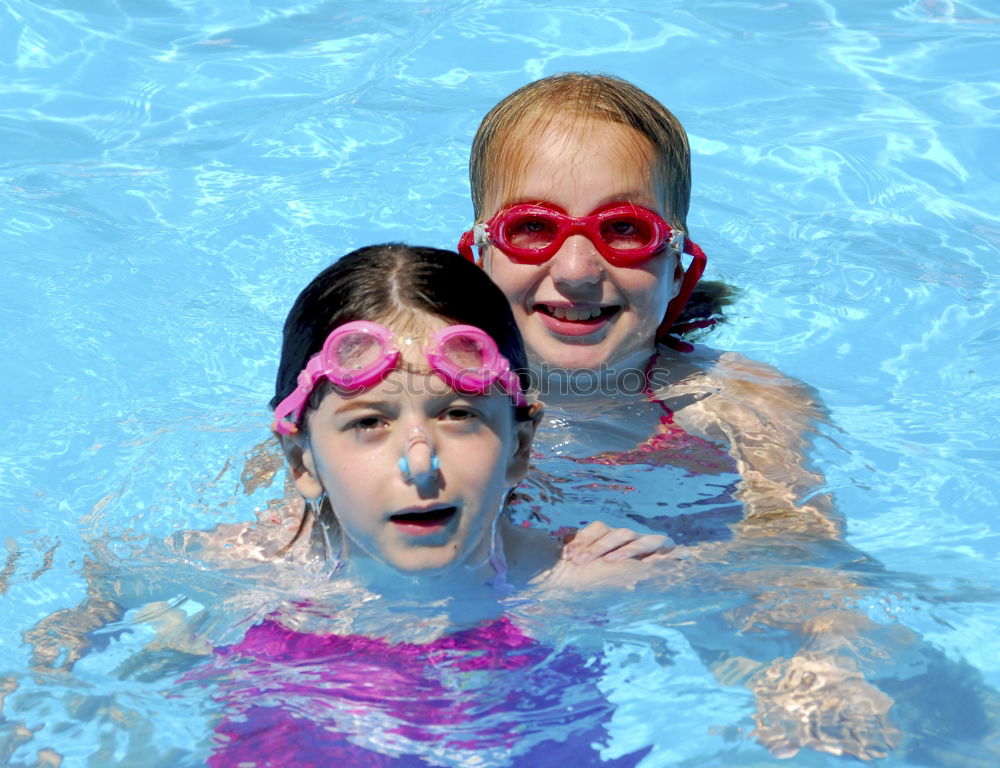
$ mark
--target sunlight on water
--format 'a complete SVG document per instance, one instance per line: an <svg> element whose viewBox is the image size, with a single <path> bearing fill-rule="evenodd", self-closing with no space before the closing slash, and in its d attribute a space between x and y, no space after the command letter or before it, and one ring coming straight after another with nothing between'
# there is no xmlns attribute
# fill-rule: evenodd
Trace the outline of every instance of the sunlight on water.
<svg viewBox="0 0 1000 768"><path fill-rule="evenodd" d="M278 5L191 1L47 3L19 0L0 10L0 188L7 441L0 457L7 548L0 555L2 638L0 761L11 765L109 766L200 765L261 689L278 699L294 688L296 710L340 735L330 750L372 746L406 764L463 765L765 765L775 760L754 738L755 695L743 685L758 653L785 654L783 629L722 638L715 623L722 615L746 618L788 591L782 610L822 603L852 579L851 601L888 632L908 628L924 637L881 666L857 653L926 728L879 765L990 765L974 731L997 733L1000 525L997 521L1000 193L998 151L1000 16L985 3L938 1L611 3L541 7L521 0ZM567 70L609 71L634 81L674 109L690 133L695 175L690 230L709 255L709 276L738 286L738 302L706 343L770 363L813 387L830 411L812 454L859 550L885 566L840 562L841 553L795 544L748 562L685 564L688 581L667 581L616 601L572 599L544 614L528 599L503 605L521 629L488 622L484 648L393 651L377 644L324 649L357 685L330 696L329 663L203 656L211 647L235 647L276 610L310 628L357 634L345 617L368 612L361 629L389 637L421 626L430 638L459 608L416 604L387 607L316 570L310 577L242 561L212 569L172 535L279 514L285 489L267 429L281 325L290 302L312 274L356 246L394 240L451 248L470 222L468 148L480 117L502 96L532 78ZM558 530L595 519L670 533L680 543L725 541L742 510L732 468L692 473L688 454L664 465L607 466L572 460L636 438L600 409L577 425L554 410L533 475L518 492L517 519ZM397 675L420 693L414 705L402 694L364 689L365 674ZM738 656L720 684L704 660L721 648ZM504 631L513 655L474 666ZM932 725L950 718L970 723L966 737L940 736ZM845 765L844 758L803 750L795 765ZM795 591L781 580L816 572L817 585ZM50 618L82 604L71 631ZM98 581L119 591L121 607L94 592ZM969 703L981 696L991 722Z"/></svg>

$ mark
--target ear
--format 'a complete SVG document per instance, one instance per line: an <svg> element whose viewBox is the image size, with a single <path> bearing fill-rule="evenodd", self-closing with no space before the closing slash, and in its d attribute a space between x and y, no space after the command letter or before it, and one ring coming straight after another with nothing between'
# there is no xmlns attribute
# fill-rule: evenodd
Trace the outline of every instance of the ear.
<svg viewBox="0 0 1000 768"><path fill-rule="evenodd" d="M283 451L296 488L305 499L316 499L323 495L324 489L318 475L310 443L301 430L289 435L274 434L278 439Z"/></svg>
<svg viewBox="0 0 1000 768"><path fill-rule="evenodd" d="M676 254L674 257L676 261L673 278L673 285L671 291L671 299L675 298L680 292L685 275L684 269L680 254Z"/></svg>
<svg viewBox="0 0 1000 768"><path fill-rule="evenodd" d="M506 479L507 484L512 487L518 484L526 476L530 463L531 450L535 433L544 413L544 407L539 401L529 405L530 419L516 422L514 435L515 443L514 451L508 464Z"/></svg>

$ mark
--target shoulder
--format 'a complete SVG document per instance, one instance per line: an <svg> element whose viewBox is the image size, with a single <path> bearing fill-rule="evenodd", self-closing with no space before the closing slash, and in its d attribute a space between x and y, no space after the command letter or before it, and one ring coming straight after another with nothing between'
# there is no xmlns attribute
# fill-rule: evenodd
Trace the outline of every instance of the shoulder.
<svg viewBox="0 0 1000 768"><path fill-rule="evenodd" d="M762 386L794 389L808 391L809 387L802 382L785 374L770 364L749 358L737 352L717 350L703 345L696 345L690 352L681 352L661 347L652 373L654 385L661 384L668 388L672 386L689 387L693 384L723 386Z"/></svg>
<svg viewBox="0 0 1000 768"><path fill-rule="evenodd" d="M507 562L510 580L515 584L526 584L542 573L550 569L560 561L561 546L550 533L541 528L519 526L505 518L502 522L501 534L504 544L504 552Z"/></svg>
<svg viewBox="0 0 1000 768"><path fill-rule="evenodd" d="M769 364L754 360L733 352L726 352L719 355L717 363L708 374L721 389L731 395L740 396L751 404L768 411L802 415L811 418L824 418L825 411L818 394L811 386L800 380L787 375Z"/></svg>
<svg viewBox="0 0 1000 768"><path fill-rule="evenodd" d="M808 424L826 420L826 412L817 393L806 383L787 375L771 365L734 352L721 352L699 346L694 352L683 355L672 354L668 362L680 359L686 375L671 378L670 383L655 390L654 395L672 408L676 419L681 426L703 432L710 431L709 424L719 426L734 423L748 427L756 423L767 423L769 429L785 429L798 433Z"/></svg>

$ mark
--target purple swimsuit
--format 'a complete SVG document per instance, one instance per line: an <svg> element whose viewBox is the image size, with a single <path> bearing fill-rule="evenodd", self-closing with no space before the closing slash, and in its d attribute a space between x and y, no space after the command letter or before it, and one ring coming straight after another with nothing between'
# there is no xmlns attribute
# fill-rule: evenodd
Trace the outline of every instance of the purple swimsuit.
<svg viewBox="0 0 1000 768"><path fill-rule="evenodd" d="M556 652L527 636L505 617L442 637L428 644L398 643L356 635L319 635L294 631L269 618L250 629L239 644L217 648L211 664L198 670L197 677L211 681L216 699L224 702L225 717L217 728L217 746L207 763L214 768L238 766L430 766L418 752L444 754L454 764L475 761L476 750L501 750L517 766L584 765L631 766L642 760L638 753L602 763L593 745L608 741L604 724L614 710L595 686L604 666L571 648ZM375 751L375 745L396 745Z"/></svg>

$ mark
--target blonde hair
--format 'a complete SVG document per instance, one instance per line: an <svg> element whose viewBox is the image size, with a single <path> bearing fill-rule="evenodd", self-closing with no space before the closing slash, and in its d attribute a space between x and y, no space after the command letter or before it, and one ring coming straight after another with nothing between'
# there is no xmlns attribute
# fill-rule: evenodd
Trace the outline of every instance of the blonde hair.
<svg viewBox="0 0 1000 768"><path fill-rule="evenodd" d="M579 73L563 73L540 79L518 89L496 104L483 119L473 141L470 159L470 180L476 222L487 218L494 212L486 210L487 185L499 183L506 185L513 184L530 160L530 150L525 139L542 131L554 122L574 122L601 121L628 126L649 141L653 150L653 177L672 227L687 232L686 219L690 203L691 177L690 151L686 133L677 118L657 100L635 85L615 76Z"/></svg>

